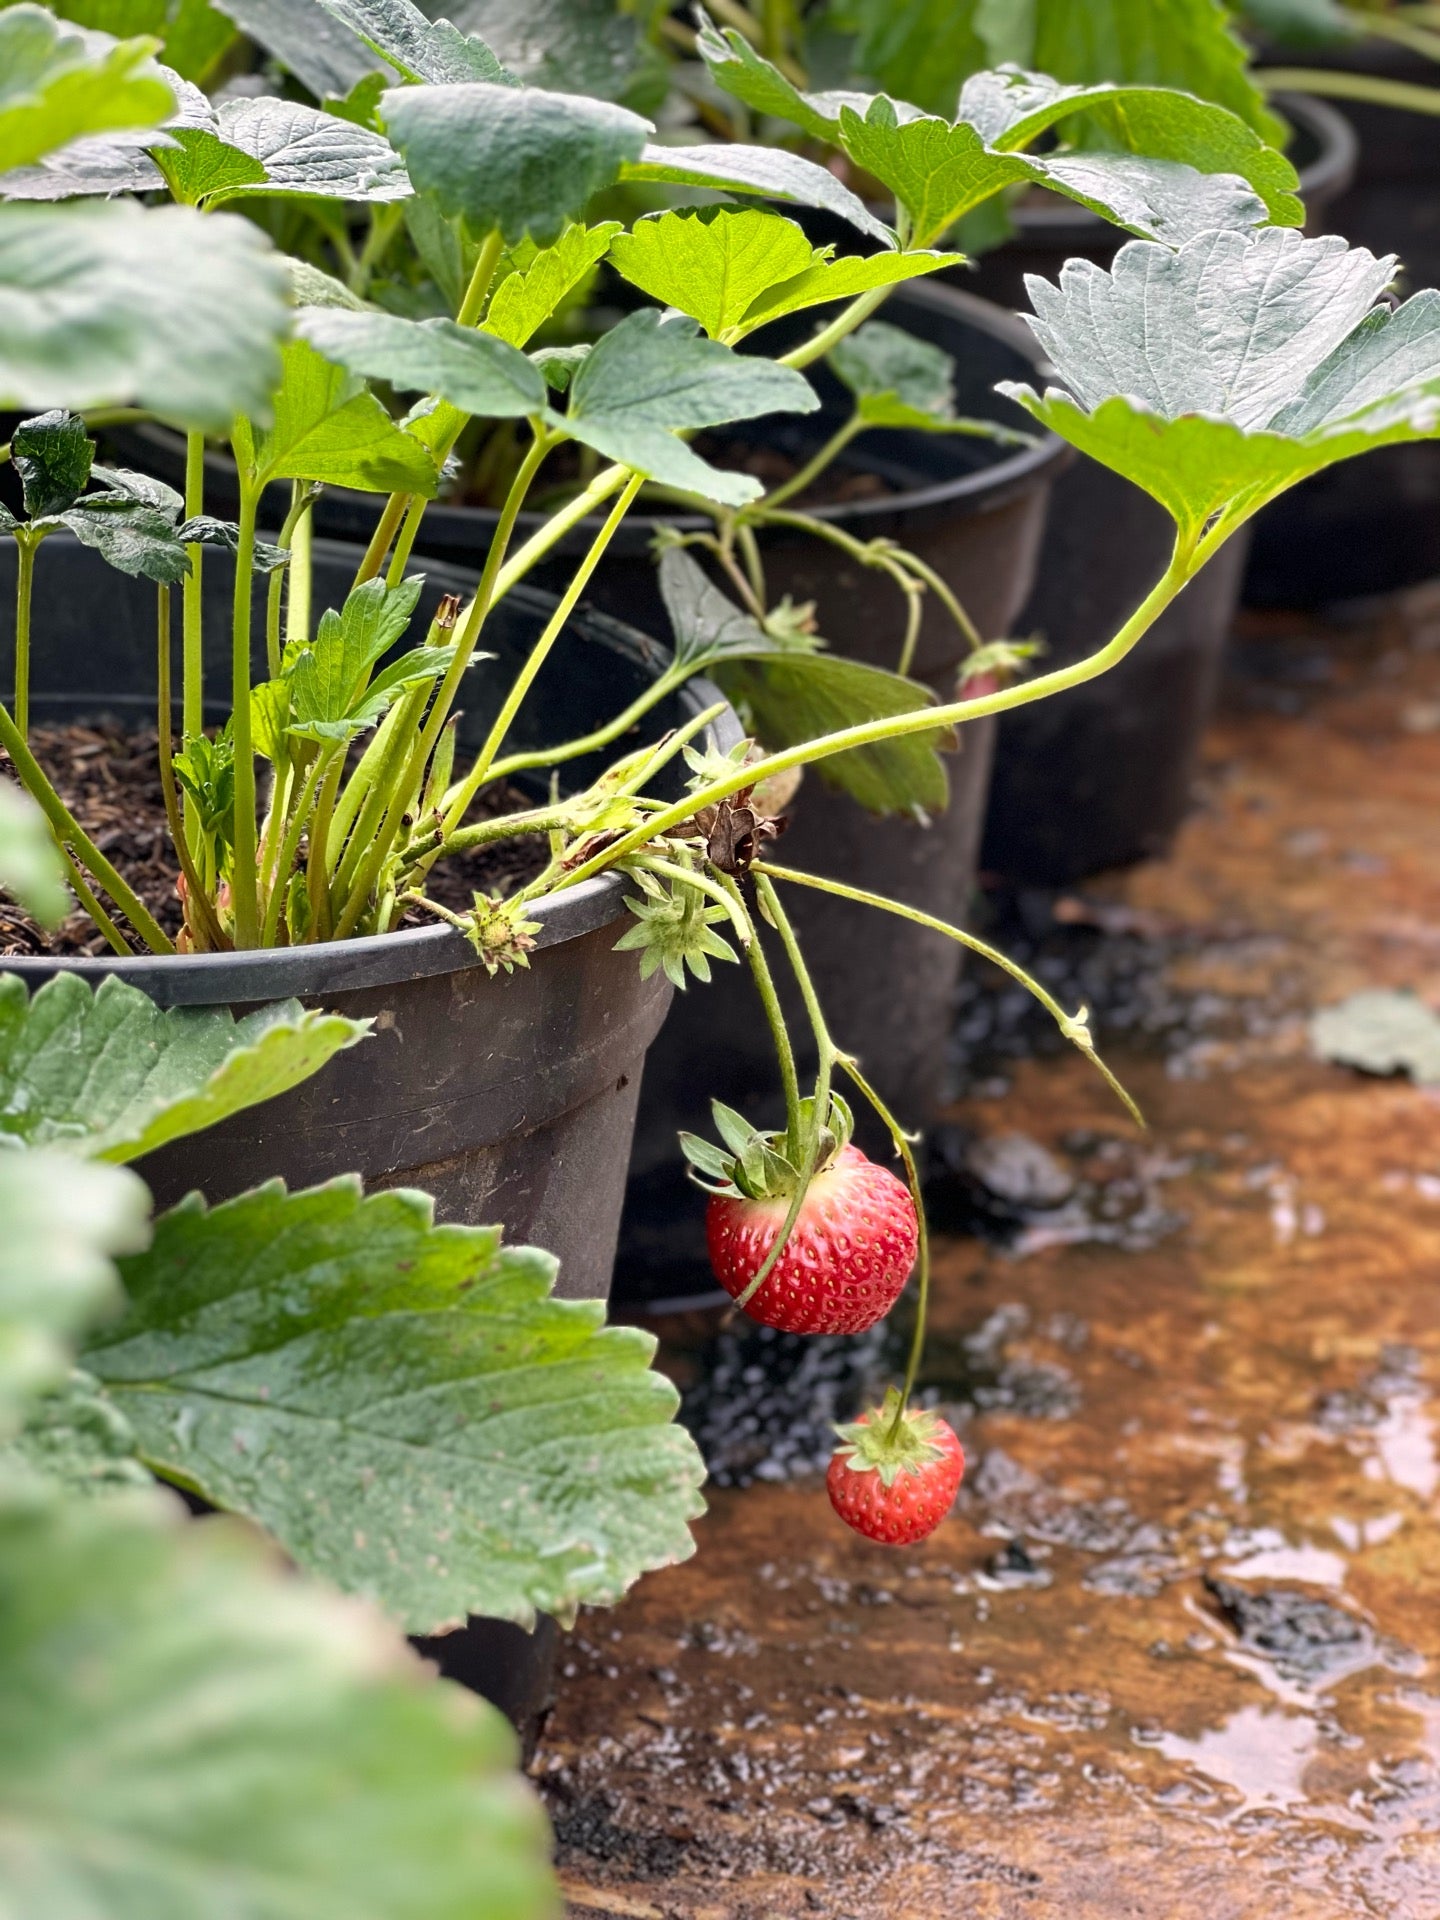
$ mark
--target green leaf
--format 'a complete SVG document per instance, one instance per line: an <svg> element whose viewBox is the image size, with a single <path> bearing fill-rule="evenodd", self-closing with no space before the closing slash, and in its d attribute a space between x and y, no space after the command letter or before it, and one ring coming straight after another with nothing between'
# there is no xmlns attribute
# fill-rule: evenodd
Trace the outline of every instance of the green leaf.
<svg viewBox="0 0 1440 1920"><path fill-rule="evenodd" d="M221 139L219 133L203 127L177 129L170 137L173 144L154 148L152 158L175 200L186 205L196 205L250 187L265 187L267 172L259 160Z"/></svg>
<svg viewBox="0 0 1440 1920"><path fill-rule="evenodd" d="M1375 446L1435 436L1440 424L1440 293L1421 292L1394 312L1377 305L1396 267L1332 236L1310 240L1289 229L1270 228L1251 235L1212 233L1175 252L1137 241L1121 249L1110 273L1082 260L1066 263L1058 288L1033 278L1028 284L1038 315L1030 323L1071 394L1004 384L1000 388L1081 449L1146 489L1172 513L1184 538L1193 539L1214 515L1233 525L1304 476Z"/></svg>
<svg viewBox="0 0 1440 1920"><path fill-rule="evenodd" d="M452 651L443 647L423 647L408 653L375 682L370 679L374 668L406 630L423 586L423 576L416 576L391 589L379 578L352 590L340 612L328 608L322 616L314 642L287 653L284 670L286 729L293 738L342 741L374 723L403 688L440 675L450 663Z"/></svg>
<svg viewBox="0 0 1440 1920"><path fill-rule="evenodd" d="M611 99L649 111L633 94L643 90L649 50L636 9L618 10L614 0L461 0L451 9L458 24L483 36L511 73L528 84L554 91ZM653 101L657 107L665 96L663 83Z"/></svg>
<svg viewBox="0 0 1440 1920"><path fill-rule="evenodd" d="M1045 72L1030 72L1008 67L971 76L961 92L958 117L973 124L993 149L1011 151L1027 147L1062 123L1065 138L1147 159L1179 163L1207 175L1236 175L1254 189L1277 224L1300 225L1305 211L1295 195L1298 177L1292 164L1239 115L1209 98L1151 83L1154 76L1110 73L1086 85L1064 85Z"/></svg>
<svg viewBox="0 0 1440 1920"><path fill-rule="evenodd" d="M176 528L176 536L179 541L217 548L235 555L239 546L239 529L237 523L224 521L209 515L191 517ZM253 544L253 571L267 575L288 563L290 551L257 539Z"/></svg>
<svg viewBox="0 0 1440 1920"><path fill-rule="evenodd" d="M768 748L779 750L861 722L912 712L934 701L924 686L868 665L829 654L788 652L751 663L721 661L711 672L729 698L748 712L753 730ZM876 815L900 812L923 816L943 811L948 799L948 780L936 749L950 738L944 728L843 752L816 762L817 771L829 783L840 787Z"/></svg>
<svg viewBox="0 0 1440 1920"><path fill-rule="evenodd" d="M567 228L552 245L541 250L526 268L510 273L496 289L484 321L484 329L518 348L524 347L538 329L551 318L576 288L580 287L623 232L621 222L611 220L588 228L578 223Z"/></svg>
<svg viewBox="0 0 1440 1920"><path fill-rule="evenodd" d="M190 1521L173 1497L152 1488L75 1501L35 1478L10 1483L0 1520L0 1878L12 1914L63 1920L296 1920L302 1915L377 1920L549 1920L557 1910L545 1818L515 1766L514 1734L485 1702L430 1677L415 1655L363 1610L288 1577L253 1532L225 1519Z"/></svg>
<svg viewBox="0 0 1440 1920"><path fill-rule="evenodd" d="M990 55L973 19L974 5L961 0L836 0L825 10L824 23L833 31L853 35L852 69L891 94L925 110L952 116L960 77L988 65Z"/></svg>
<svg viewBox="0 0 1440 1920"><path fill-rule="evenodd" d="M750 475L717 471L675 436L678 432L776 412L805 413L816 409L819 400L801 373L755 356L740 356L718 343L700 337L695 322L684 315L665 317L653 308L628 315L597 343L572 376L568 414L547 416L552 424L612 459L662 482L734 507L759 497L764 488Z"/></svg>
<svg viewBox="0 0 1440 1920"><path fill-rule="evenodd" d="M415 1632L442 1629L474 1611L530 1623L538 1609L570 1618L579 1604L613 1603L642 1572L688 1556L703 1469L689 1436L673 1424L675 1389L649 1367L655 1341L634 1329L604 1327L604 1304L549 1298L556 1263L539 1249L501 1247L498 1229L433 1225L430 1199L404 1190L363 1197L357 1181L344 1179L292 1196L277 1182L208 1212L196 1195L159 1221L152 1249L123 1268L131 1307L116 1327L87 1345L85 1360L135 1427L143 1455L156 1470L258 1520L302 1566L374 1599Z"/></svg>
<svg viewBox="0 0 1440 1920"><path fill-rule="evenodd" d="M446 18L434 23L410 0L322 0L325 10L409 81L436 84L484 82L513 86L517 84L487 44L478 37L462 35Z"/></svg>
<svg viewBox="0 0 1440 1920"><path fill-rule="evenodd" d="M153 191L164 183L142 141L151 136L134 133L84 138L30 166L13 170L0 177L0 200L29 201L55 201L84 196Z"/></svg>
<svg viewBox="0 0 1440 1920"><path fill-rule="evenodd" d="M0 1474L12 1460L63 1485L68 1492L86 1496L109 1493L120 1487L154 1487L154 1478L139 1460L134 1430L90 1375L74 1369L60 1388L37 1399L29 1409L25 1423L8 1447L0 1445Z"/></svg>
<svg viewBox="0 0 1440 1920"><path fill-rule="evenodd" d="M526 356L501 338L443 319L413 321L386 314L345 312L337 309L310 309L297 316L297 332L323 356L355 373L386 381L399 390L436 393L465 413L490 418L518 418L539 413L545 404L545 382Z"/></svg>
<svg viewBox="0 0 1440 1920"><path fill-rule="evenodd" d="M166 66L188 82L205 82L218 58L235 39L234 25L205 0L65 0L57 11L76 24L122 38L144 34L163 42Z"/></svg>
<svg viewBox="0 0 1440 1920"><path fill-rule="evenodd" d="M277 343L291 324L283 266L255 226L233 215L204 215L183 207L147 208L121 201L56 208L0 206L0 405L20 410L137 404L177 424L196 429L220 430L236 412L261 413L278 374Z"/></svg>
<svg viewBox="0 0 1440 1920"><path fill-rule="evenodd" d="M107 563L121 572L171 586L183 580L190 571L189 559L172 518L134 499L93 494L55 517L85 545L99 552Z"/></svg>
<svg viewBox="0 0 1440 1920"><path fill-rule="evenodd" d="M47 930L57 926L70 908L70 896L64 882L62 865L45 817L31 799L10 778L0 779L0 886Z"/></svg>
<svg viewBox="0 0 1440 1920"><path fill-rule="evenodd" d="M735 703L745 705L757 734L769 748L779 749L864 720L913 711L934 701L925 687L871 666L818 651L823 641L781 642L733 604L684 550L671 548L660 556L660 588L674 635L676 660L694 672L709 671ZM832 756L816 764L822 775L876 813L940 811L948 799L948 781L935 749L949 737L944 728Z"/></svg>
<svg viewBox="0 0 1440 1920"><path fill-rule="evenodd" d="M368 1023L301 1009L294 1000L266 1007L237 1020L225 1008L159 1008L142 993L110 975L94 993L78 976L65 972L30 995L17 975L0 975L0 1165L6 1164L5 1141L87 1159L126 1162L286 1091L317 1072L335 1053L363 1038Z"/></svg>
<svg viewBox="0 0 1440 1920"><path fill-rule="evenodd" d="M360 378L327 361L301 338L288 342L282 350L283 376L273 399L273 426L256 434L241 422L235 438L236 455L263 482L276 478L309 479L376 492L407 491L430 497L437 490L438 474L432 457L420 441L397 426Z"/></svg>
<svg viewBox="0 0 1440 1920"><path fill-rule="evenodd" d="M1369 989L1356 993L1336 1005L1316 1011L1309 1023L1312 1049L1319 1057L1383 1076L1405 1072L1420 1086L1440 1085L1440 1017L1412 992Z"/></svg>
<svg viewBox="0 0 1440 1920"><path fill-rule="evenodd" d="M253 182L218 184L208 192L213 205L252 192L380 202L408 198L412 188L399 156L380 135L339 117L293 101L265 97L224 101L219 108L219 138L263 168L264 188Z"/></svg>
<svg viewBox="0 0 1440 1920"><path fill-rule="evenodd" d="M361 40L316 0L218 0L222 11L302 82L315 97L345 96L369 73L381 70L381 63Z"/></svg>
<svg viewBox="0 0 1440 1920"><path fill-rule="evenodd" d="M1029 0L1034 26L1029 65L1064 82L1138 82L1181 89L1228 108L1274 145L1283 144L1284 126L1269 109L1263 93L1250 69L1246 49L1230 30L1228 10L1219 0L1086 0L1082 9L1069 0Z"/></svg>
<svg viewBox="0 0 1440 1920"><path fill-rule="evenodd" d="M667 212L637 221L631 232L620 234L611 245L611 260L622 276L656 299L692 316L713 339L739 328L752 304L775 287L802 275L827 254L816 250L796 223L756 207L740 210L716 207L697 212Z"/></svg>
<svg viewBox="0 0 1440 1920"><path fill-rule="evenodd" d="M542 245L557 239L568 221L581 217L593 194L615 182L625 162L639 159L649 130L647 121L610 103L491 83L403 88L383 95L381 108L389 134L404 157L416 190L432 194L445 213L463 215L477 235L498 228L509 245L529 232Z"/></svg>
<svg viewBox="0 0 1440 1920"><path fill-rule="evenodd" d="M60 407L19 423L11 440L12 461L21 480L24 508L34 518L52 515L71 505L83 491L89 477L94 450L82 418Z"/></svg>
<svg viewBox="0 0 1440 1920"><path fill-rule="evenodd" d="M763 196L831 212L888 248L896 246L895 233L828 169L782 149L727 143L718 145L646 146L639 159L623 166L622 177L628 181L664 183Z"/></svg>
<svg viewBox="0 0 1440 1920"><path fill-rule="evenodd" d="M766 210L718 207L686 212L671 211L643 218L611 244L611 259L619 273L653 297L695 317L710 336L731 344L770 319L825 302L852 298L860 293L960 263L961 256L932 253L903 254L892 252L833 260L833 247L814 248L796 223Z"/></svg>
<svg viewBox="0 0 1440 1920"><path fill-rule="evenodd" d="M119 1310L122 1298L114 1256L143 1249L149 1238L150 1195L139 1178L125 1169L80 1164L59 1153L0 1151L0 1215L6 1228L0 1240L0 1440L18 1429L26 1402L64 1382L79 1333L102 1316Z"/></svg>
<svg viewBox="0 0 1440 1920"><path fill-rule="evenodd" d="M1006 444L1030 444L1030 437L987 420L956 417L954 409L954 359L940 348L888 323L872 320L838 343L827 357L832 370L856 397L858 417L870 425L978 435Z"/></svg>
<svg viewBox="0 0 1440 1920"><path fill-rule="evenodd" d="M734 28L718 29L703 13L695 47L717 85L759 114L789 121L821 141L833 140L842 106L848 105L863 113L873 96L848 89L819 92L801 90ZM919 114L919 107L904 108L905 113Z"/></svg>
<svg viewBox="0 0 1440 1920"><path fill-rule="evenodd" d="M174 97L150 59L155 42L142 38L120 42L61 23L41 7L25 4L0 9L0 174L32 163L82 137L114 130L154 127L174 110Z"/></svg>

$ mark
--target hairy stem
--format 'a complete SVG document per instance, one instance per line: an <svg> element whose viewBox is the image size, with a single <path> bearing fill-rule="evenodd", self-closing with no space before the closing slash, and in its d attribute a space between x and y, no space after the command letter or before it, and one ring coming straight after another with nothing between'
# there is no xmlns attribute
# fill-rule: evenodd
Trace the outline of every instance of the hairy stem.
<svg viewBox="0 0 1440 1920"><path fill-rule="evenodd" d="M772 508L805 492L813 483L864 429L865 424L856 413L816 452L813 457L786 482L766 494L761 505L765 508Z"/></svg>
<svg viewBox="0 0 1440 1920"><path fill-rule="evenodd" d="M17 579L14 657L14 719L21 736L28 741L29 722L30 632L36 540L26 531L18 530L16 534L17 558Z"/></svg>
<svg viewBox="0 0 1440 1920"><path fill-rule="evenodd" d="M157 586L157 724L159 772L166 817L171 839L185 880L188 924L201 932L205 946L214 951L229 946L188 845L173 765L171 641L171 597L168 585Z"/></svg>
<svg viewBox="0 0 1440 1920"><path fill-rule="evenodd" d="M18 779L45 814L60 846L69 847L127 917L151 951L160 954L174 953L174 945L133 891L74 818L36 760L7 709L0 704L0 744L11 759Z"/></svg>
<svg viewBox="0 0 1440 1920"><path fill-rule="evenodd" d="M1255 76L1270 92L1287 91L1362 101L1430 115L1440 114L1440 89L1361 73L1299 68L1266 68Z"/></svg>
<svg viewBox="0 0 1440 1920"><path fill-rule="evenodd" d="M242 472L234 585L231 646L235 813L231 893L237 949L250 949L258 944L260 929L258 901L258 861L255 770L251 720L251 618L255 525L260 488Z"/></svg>
<svg viewBox="0 0 1440 1920"><path fill-rule="evenodd" d="M1146 1124L1137 1105L1095 1051L1088 1030L1086 1009L1070 1016L1039 982L997 949L969 933L923 911L865 890L809 873L757 862L753 871L762 876L814 889L859 904L882 910L947 937L994 964L1027 989L1054 1018L1062 1034L1086 1056L1140 1125Z"/></svg>
<svg viewBox="0 0 1440 1920"><path fill-rule="evenodd" d="M1041 677L971 699L864 722L771 754L670 805L609 848L564 876L562 885L573 885L626 858L649 838L668 832L702 808L781 773L859 746L961 724L1031 703L1097 677L1127 655L1218 545L1211 534L1200 548L1180 540L1164 575L1110 642L1085 658Z"/></svg>

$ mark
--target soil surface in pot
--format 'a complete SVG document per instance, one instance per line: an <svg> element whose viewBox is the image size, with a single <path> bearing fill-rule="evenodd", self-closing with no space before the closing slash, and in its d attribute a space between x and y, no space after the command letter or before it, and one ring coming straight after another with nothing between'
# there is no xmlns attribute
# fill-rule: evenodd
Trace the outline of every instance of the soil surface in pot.
<svg viewBox="0 0 1440 1920"><path fill-rule="evenodd" d="M1312 1057L1307 1016L1361 988L1410 988L1440 1008L1440 596L1344 629L1270 618L1241 628L1226 708L1207 740L1204 801L1168 859L1076 890L1008 899L1002 922L1068 1008L1088 1000L1101 1046L1147 1110L1150 1132L1136 1133L1072 1050L1053 1050L1014 985L967 972L964 1051L971 1073L945 1146L958 1176L937 1242L929 1393L955 1420L971 1464L954 1516L910 1553L867 1545L831 1515L816 1468L869 1373L894 1374L873 1338L827 1349L732 1328L713 1351L668 1347L691 1420L720 1475L691 1561L645 1580L617 1612L587 1614L562 1653L562 1693L533 1769L551 1806L572 1920L1354 1920L1417 1920L1440 1912L1440 1315L1440 1099L1404 1078L1372 1078Z"/></svg>
<svg viewBox="0 0 1440 1920"><path fill-rule="evenodd" d="M30 746L79 824L136 890L165 931L173 936L180 930L182 917L156 758L157 736L153 730L135 731L104 721L32 727ZM543 869L549 851L543 838L529 835L488 845L467 856L438 864L426 886L431 898L457 912L469 909L475 891L505 894ZM55 954L99 957L111 949L84 912L73 913L49 935L14 903L0 897L0 956ZM471 819L493 817L534 805L533 797L504 782L487 794L472 812ZM10 758L0 749L0 775L14 778ZM428 916L418 912L406 918L405 925L426 925Z"/></svg>

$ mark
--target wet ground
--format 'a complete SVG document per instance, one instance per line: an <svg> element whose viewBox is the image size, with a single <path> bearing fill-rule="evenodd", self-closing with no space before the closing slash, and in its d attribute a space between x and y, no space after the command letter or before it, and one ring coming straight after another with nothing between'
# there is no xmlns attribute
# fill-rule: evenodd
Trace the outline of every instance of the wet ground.
<svg viewBox="0 0 1440 1920"><path fill-rule="evenodd" d="M563 1694L534 1765L556 1820L571 1914L645 1920L1251 1920L1432 1920L1440 1911L1440 1096L1311 1058L1306 1015L1362 986L1411 986L1440 1006L1440 596L1329 630L1274 619L1241 633L1226 709L1208 742L1202 804L1170 860L1056 899L1001 903L996 914L1071 999L1077 982L1098 1007L1102 1042L1152 1122L1137 1136L1080 1060L1052 1050L1023 1007L978 978L961 1009L968 1088L944 1140L936 1208L952 1231L939 1242L929 1396L952 1412L971 1464L954 1516L928 1544L903 1556L861 1543L833 1519L814 1471L828 1420L888 1358L881 1341L806 1357L729 1339L718 1353L731 1417L691 1351L670 1355L721 1475L691 1563L648 1580L618 1613L586 1615L568 1646ZM796 1419L788 1426L770 1381L788 1366Z"/></svg>

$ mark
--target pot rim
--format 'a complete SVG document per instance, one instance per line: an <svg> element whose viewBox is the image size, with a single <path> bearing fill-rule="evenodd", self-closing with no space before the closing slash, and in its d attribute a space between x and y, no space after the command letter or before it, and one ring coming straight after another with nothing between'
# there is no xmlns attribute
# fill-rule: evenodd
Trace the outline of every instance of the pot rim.
<svg viewBox="0 0 1440 1920"><path fill-rule="evenodd" d="M64 972L96 984L113 975L167 1007L268 1002L292 997L313 998L468 970L484 964L462 934L446 923L302 947L178 955L92 956L38 955L0 956L0 973L15 973L35 987ZM627 880L621 874L600 874L535 905L530 916L537 923L536 950L554 947L614 924L623 917ZM672 651L641 630L591 607L582 606L570 617L581 628L599 629L616 652L649 669L669 664ZM684 683L675 696L694 716L725 698L713 682L698 674ZM424 574L462 592L477 586L479 575L445 561L423 562ZM340 540L316 539L315 558L342 558L352 567L364 549ZM547 615L559 597L521 583L509 596ZM713 724L724 750L742 738L739 722L728 703ZM60 535L58 545L75 544L72 536Z"/></svg>
<svg viewBox="0 0 1440 1920"><path fill-rule="evenodd" d="M1067 443L1049 430L1042 430L1030 446L1021 447L985 467L926 486L857 501L829 503L813 509L814 517L831 524L862 527L938 506L985 513L1049 479L1074 457ZM917 305L1003 342L1029 363L1036 376L1049 376L1049 363L1029 327L1006 307L956 287L917 279L898 288L886 306L900 324L906 305ZM713 522L702 513L649 513L627 515L625 527L649 540L661 526L688 532L707 529ZM438 523L489 529L498 517L495 510L436 500L430 508ZM162 439L173 458L180 436L154 423L142 423L126 431L154 446ZM370 496L339 487L326 490L330 506L354 514ZM566 540L590 540L601 519L593 515L580 522L554 549L559 555L571 550ZM516 533L534 533L548 517L526 510L517 517ZM227 455L207 452L206 465L213 474L233 469Z"/></svg>
<svg viewBox="0 0 1440 1920"><path fill-rule="evenodd" d="M1299 174L1298 192L1308 209L1313 199L1323 205L1344 192L1353 180L1360 156L1359 138L1349 120L1329 102L1304 94L1280 91L1273 96L1273 103L1287 119L1310 133L1320 146L1316 157ZM1056 196L1053 203L1019 204L1012 210L1017 234L1022 241L1059 248L1071 245L1081 250L1095 243L1095 235L1117 233L1113 224L1088 208Z"/></svg>

